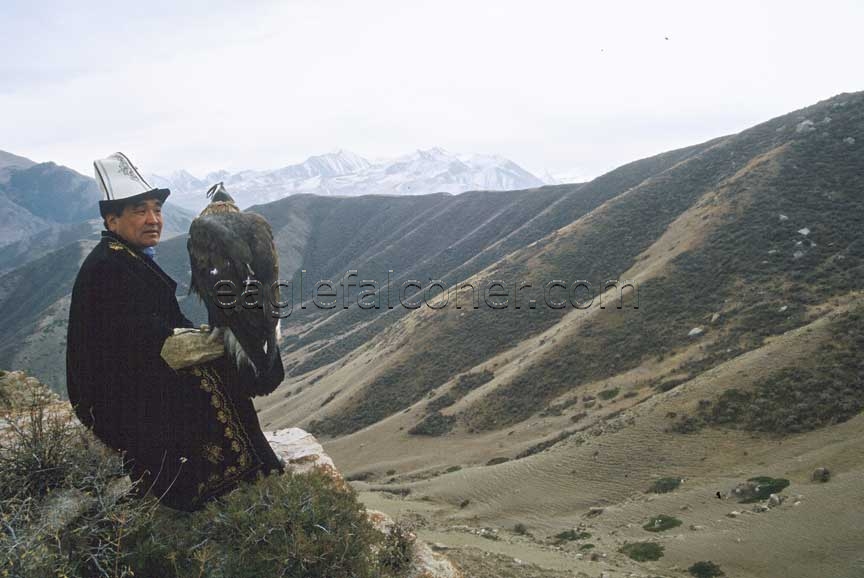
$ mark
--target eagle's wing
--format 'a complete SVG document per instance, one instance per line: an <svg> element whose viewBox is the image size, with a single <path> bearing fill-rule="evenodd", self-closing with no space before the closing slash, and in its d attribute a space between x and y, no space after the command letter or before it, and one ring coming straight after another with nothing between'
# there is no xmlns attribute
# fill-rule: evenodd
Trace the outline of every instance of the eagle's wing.
<svg viewBox="0 0 864 578"><path fill-rule="evenodd" d="M278 278L278 263L269 223L261 216L251 213L218 213L200 216L192 222L187 246L189 252L192 272L190 291L195 293L205 302L211 326L229 328L245 354L254 365L259 376L276 371L281 374L282 370L275 333L278 318L274 316L271 301L279 297L269 295L270 288ZM219 308L217 298L223 303L230 301L226 296L217 296L217 283L223 280L232 281L237 290L237 304L230 308ZM249 280L259 281L261 285L257 295L241 298ZM254 308L243 307L256 300L259 306Z"/></svg>

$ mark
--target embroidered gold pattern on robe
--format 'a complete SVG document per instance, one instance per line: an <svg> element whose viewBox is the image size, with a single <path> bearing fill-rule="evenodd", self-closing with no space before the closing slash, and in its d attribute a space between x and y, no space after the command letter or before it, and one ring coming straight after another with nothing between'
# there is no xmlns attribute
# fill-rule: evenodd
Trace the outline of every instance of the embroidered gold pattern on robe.
<svg viewBox="0 0 864 578"><path fill-rule="evenodd" d="M202 448L205 458L212 463L216 464L224 460L223 452L222 448L213 444L204 444Z"/></svg>
<svg viewBox="0 0 864 578"><path fill-rule="evenodd" d="M138 255L128 247L122 243L115 241L111 241L108 245L109 248L115 251L126 251L128 254L137 259L140 259L140 256Z"/></svg>
<svg viewBox="0 0 864 578"><path fill-rule="evenodd" d="M221 376L206 364L191 368L194 375L199 378L199 387L211 396L211 405L217 409L216 417L223 426L223 435L227 443L221 447L211 444L205 445L202 449L203 457L212 463L227 463L223 474L213 472L208 477L207 483L202 482L197 485L199 497L215 493L226 486L233 484L255 466L252 451L252 444L241 424L230 400L221 389Z"/></svg>

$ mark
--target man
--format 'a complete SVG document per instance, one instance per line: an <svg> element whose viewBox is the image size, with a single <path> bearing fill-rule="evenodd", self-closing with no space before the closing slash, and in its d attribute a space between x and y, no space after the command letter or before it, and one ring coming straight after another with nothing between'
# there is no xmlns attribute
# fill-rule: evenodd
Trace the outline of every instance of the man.
<svg viewBox="0 0 864 578"><path fill-rule="evenodd" d="M100 242L83 262L73 289L67 339L67 385L69 398L82 422L110 447L124 453L124 465L142 494L149 490L171 508L192 511L239 484L283 468L264 437L248 393L252 388L242 386L234 364L229 362L220 344L209 341L207 335L189 329L193 324L181 313L175 294L176 284L153 260L162 229L162 206L171 191L151 187L123 153L117 153L95 162L96 179L106 198L99 203L105 226ZM162 356L190 340L213 350L212 361L187 366L174 355L165 355L172 362L170 366Z"/></svg>

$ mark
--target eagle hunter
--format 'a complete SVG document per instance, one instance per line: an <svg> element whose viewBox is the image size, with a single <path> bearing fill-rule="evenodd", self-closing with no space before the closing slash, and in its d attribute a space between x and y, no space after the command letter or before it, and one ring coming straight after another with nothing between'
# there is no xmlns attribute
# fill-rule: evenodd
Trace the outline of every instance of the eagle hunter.
<svg viewBox="0 0 864 578"><path fill-rule="evenodd" d="M234 359L242 375L254 382L243 384L250 390L269 391L284 379L284 370L278 346L278 318L273 309L274 302L278 302L278 260L270 224L258 214L241 211L220 181L206 192L211 201L191 224L187 244L191 267L190 293L198 295L205 302L211 327L223 335L226 350ZM217 285L223 281L231 281L240 291L249 290L250 294L237 306L228 308L220 307L217 298ZM250 307L249 297L254 297L257 302L254 307ZM266 294L272 287L276 293L273 297Z"/></svg>

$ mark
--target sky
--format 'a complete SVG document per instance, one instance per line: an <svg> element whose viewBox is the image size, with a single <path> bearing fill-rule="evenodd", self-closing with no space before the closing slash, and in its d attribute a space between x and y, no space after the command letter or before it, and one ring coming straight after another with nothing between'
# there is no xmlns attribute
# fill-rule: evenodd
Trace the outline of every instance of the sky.
<svg viewBox="0 0 864 578"><path fill-rule="evenodd" d="M729 134L843 92L864 90L860 41L864 1L704 2L464 0L265 1L31 2L4 0L0 5L0 149L41 162L54 161L91 176L93 160L123 150L144 173L166 174L183 168L200 177L213 170L273 169L302 161L312 155L346 149L370 159L393 157L437 145L455 153L498 154L541 176L545 171L584 180L636 159Z"/></svg>

